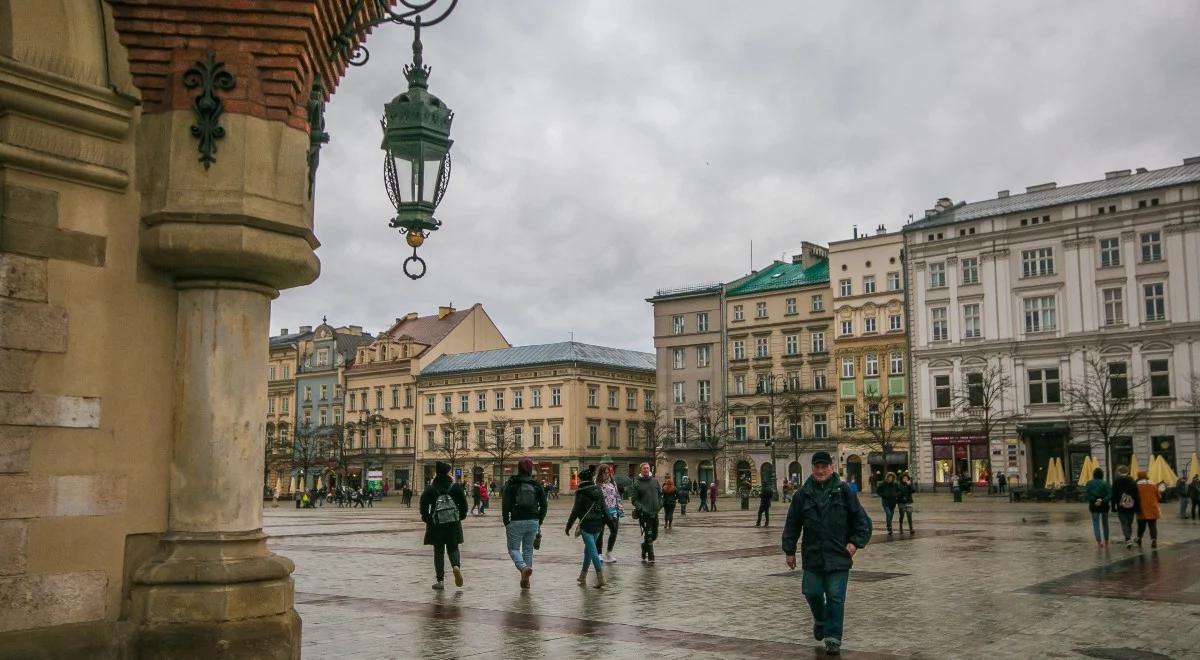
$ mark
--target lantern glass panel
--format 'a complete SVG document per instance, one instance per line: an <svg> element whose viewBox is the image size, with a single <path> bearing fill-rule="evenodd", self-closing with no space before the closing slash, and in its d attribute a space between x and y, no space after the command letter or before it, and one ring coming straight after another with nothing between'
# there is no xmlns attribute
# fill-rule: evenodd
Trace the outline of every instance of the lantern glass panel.
<svg viewBox="0 0 1200 660"><path fill-rule="evenodd" d="M423 184L421 192L420 200L432 204L438 189L437 181L439 176L441 164L441 160L425 160L423 166L424 171Z"/></svg>

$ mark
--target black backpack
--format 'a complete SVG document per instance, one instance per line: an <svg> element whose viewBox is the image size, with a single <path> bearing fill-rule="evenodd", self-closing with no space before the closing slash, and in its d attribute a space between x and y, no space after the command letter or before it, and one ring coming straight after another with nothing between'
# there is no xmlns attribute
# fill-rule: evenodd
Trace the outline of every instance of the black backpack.
<svg viewBox="0 0 1200 660"><path fill-rule="evenodd" d="M539 500L536 491L537 485L527 481L522 481L517 483L514 499L513 512L519 514L537 516L540 512Z"/></svg>

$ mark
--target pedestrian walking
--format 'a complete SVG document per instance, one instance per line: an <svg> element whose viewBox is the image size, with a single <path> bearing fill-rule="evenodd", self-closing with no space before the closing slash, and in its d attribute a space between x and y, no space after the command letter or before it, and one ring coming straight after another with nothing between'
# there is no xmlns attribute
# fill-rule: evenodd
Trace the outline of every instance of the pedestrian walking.
<svg viewBox="0 0 1200 660"><path fill-rule="evenodd" d="M890 471L884 475L883 480L876 484L876 493L880 498L885 515L886 531L888 535L892 535L893 531L892 524L899 494L899 487L896 481L896 474Z"/></svg>
<svg viewBox="0 0 1200 660"><path fill-rule="evenodd" d="M1193 520L1197 519L1200 508L1200 474L1192 479L1187 490L1187 496L1191 503L1191 517Z"/></svg>
<svg viewBox="0 0 1200 660"><path fill-rule="evenodd" d="M478 515L481 500L480 499L480 482L473 482L471 488L472 500L471 515Z"/></svg>
<svg viewBox="0 0 1200 660"><path fill-rule="evenodd" d="M1103 548L1108 544L1110 536L1108 514L1111 507L1112 492L1109 484L1104 478L1104 471L1100 468L1094 468L1091 479L1085 484L1085 496L1091 515L1094 536L1099 548Z"/></svg>
<svg viewBox="0 0 1200 660"><path fill-rule="evenodd" d="M763 519L765 514L766 520L766 526L769 527L770 506L771 507L774 494L772 490L772 484L769 482L764 482L760 491L760 503L757 516L756 527L762 526Z"/></svg>
<svg viewBox="0 0 1200 660"><path fill-rule="evenodd" d="M1157 549L1157 523L1161 515L1157 485L1149 480L1146 471L1139 471L1138 475L1137 488L1139 497L1138 518L1138 528L1136 542L1140 547L1145 531L1149 528L1151 540L1151 549Z"/></svg>
<svg viewBox="0 0 1200 660"><path fill-rule="evenodd" d="M831 455L823 450L813 453L811 475L797 492L789 508L782 538L783 550L787 567L795 570L797 542L801 545L802 591L812 613L814 639L824 642L827 655L839 655L843 637L844 608L849 574L854 555L869 542L872 530L871 521L855 494L834 474Z"/></svg>
<svg viewBox="0 0 1200 660"><path fill-rule="evenodd" d="M662 486L663 508L664 517L663 520L664 528L669 529L673 526L673 517L678 498L678 491L671 477L667 477Z"/></svg>
<svg viewBox="0 0 1200 660"><path fill-rule="evenodd" d="M408 482L405 482L402 492L402 501L405 506L411 508L412 501L413 497L413 490L411 486Z"/></svg>
<svg viewBox="0 0 1200 660"><path fill-rule="evenodd" d="M697 512L704 511L708 511L708 487L707 482L700 481L698 487L698 503Z"/></svg>
<svg viewBox="0 0 1200 660"><path fill-rule="evenodd" d="M649 463L641 463L640 473L631 486L630 499L631 503L634 507L634 516L638 521L643 537L641 552L641 559L650 564L655 564L655 558L653 544L657 538L659 523L659 513L662 507L662 495L661 486L651 473L651 467Z"/></svg>
<svg viewBox="0 0 1200 660"><path fill-rule="evenodd" d="M1112 485L1111 501L1113 510L1117 511L1126 547L1132 547L1133 523L1134 517L1139 508L1139 490L1135 482L1128 474L1129 468L1125 465L1120 465L1117 470L1118 476Z"/></svg>
<svg viewBox="0 0 1200 660"><path fill-rule="evenodd" d="M899 510L899 532L903 535L905 518L907 517L910 535L914 534L912 515L914 507L914 499L915 487L910 476L906 473L901 477L898 489L897 506Z"/></svg>
<svg viewBox="0 0 1200 660"><path fill-rule="evenodd" d="M279 500L281 492L279 491L281 490L279 486L275 486L272 491L272 498L273 502L272 507L277 509L279 505Z"/></svg>
<svg viewBox="0 0 1200 660"><path fill-rule="evenodd" d="M1005 493L1007 484L1007 478L1005 474L1000 473L997 475L998 493L1001 494Z"/></svg>
<svg viewBox="0 0 1200 660"><path fill-rule="evenodd" d="M482 482L479 484L480 506L478 515L485 515L489 505L490 495L489 489L486 483Z"/></svg>
<svg viewBox="0 0 1200 660"><path fill-rule="evenodd" d="M611 522L607 527L610 532L602 558L605 563L615 563L616 559L612 555L619 529L619 521L624 515L623 504L620 497L619 489L613 479L611 465L603 464L596 469L595 483L604 496L604 504ZM604 528L602 527L597 537L597 548L599 552L604 547Z"/></svg>
<svg viewBox="0 0 1200 660"><path fill-rule="evenodd" d="M709 499L710 501L709 510L714 512L718 509L716 507L718 491L718 482L715 478L709 485Z"/></svg>
<svg viewBox="0 0 1200 660"><path fill-rule="evenodd" d="M582 568L577 581L581 586L586 586L587 573L590 565L595 569L595 588L602 588L605 584L603 565L597 547L596 536L611 520L601 491L592 480L592 472L585 467L578 473L573 507L566 524L565 532L569 537L573 523L578 520L579 524L576 535L582 538L584 549Z"/></svg>
<svg viewBox="0 0 1200 660"><path fill-rule="evenodd" d="M677 489L677 498L680 510L680 514L682 517L686 517L686 508L690 498L689 488L692 485L688 483L686 474L683 479L682 487Z"/></svg>
<svg viewBox="0 0 1200 660"><path fill-rule="evenodd" d="M1188 484L1185 476L1180 476L1175 485L1175 490L1179 503L1179 515L1181 519L1187 519L1188 515L1188 506L1190 502L1187 491L1188 489Z"/></svg>
<svg viewBox="0 0 1200 660"><path fill-rule="evenodd" d="M547 509L547 499L545 490L533 477L533 461L527 457L519 460L517 474L510 478L502 493L502 521L505 526L508 552L520 574L520 589L529 589L533 566L534 552Z"/></svg>
<svg viewBox="0 0 1200 660"><path fill-rule="evenodd" d="M426 526L423 544L433 546L434 556L435 582L431 588L440 591L444 589L445 565L445 555L449 558L456 587L463 587L459 546L464 540L461 521L467 514L466 498L461 485L454 482L450 476L451 465L438 461L435 465L436 476L422 494L419 505L421 518Z"/></svg>

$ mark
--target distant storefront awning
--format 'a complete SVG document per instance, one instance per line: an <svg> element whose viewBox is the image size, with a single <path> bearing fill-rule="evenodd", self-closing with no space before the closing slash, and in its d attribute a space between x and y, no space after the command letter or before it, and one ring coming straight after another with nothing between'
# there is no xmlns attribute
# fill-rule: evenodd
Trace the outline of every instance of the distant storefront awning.
<svg viewBox="0 0 1200 660"><path fill-rule="evenodd" d="M886 465L907 465L909 462L909 456L908 452L889 452L887 455ZM880 452L870 452L868 455L868 463L871 465L879 465L881 466L885 464L884 455Z"/></svg>
<svg viewBox="0 0 1200 660"><path fill-rule="evenodd" d="M1070 435L1070 426L1067 422L1061 421L1048 421L1044 422L1028 422L1017 425L1017 431L1019 435L1028 438L1035 438L1049 436Z"/></svg>

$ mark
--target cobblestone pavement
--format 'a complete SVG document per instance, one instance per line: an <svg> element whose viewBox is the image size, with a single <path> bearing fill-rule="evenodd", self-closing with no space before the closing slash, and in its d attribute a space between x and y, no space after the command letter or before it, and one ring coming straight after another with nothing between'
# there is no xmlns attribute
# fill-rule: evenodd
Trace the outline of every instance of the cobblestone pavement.
<svg viewBox="0 0 1200 660"><path fill-rule="evenodd" d="M772 528L754 528L754 514L722 499L720 512L677 516L675 529L662 531L656 547L657 566L640 565L636 524L626 519L617 542L618 563L605 570L611 584L601 591L576 585L582 553L579 540L562 534L571 499L552 500L530 592L518 589L518 575L506 553L499 511L467 519L462 551L465 587L434 592L431 550L421 545L423 528L416 513L392 498L372 509L265 509L272 549L296 561L297 608L304 621L303 645L305 657L414 658L562 657L584 653L610 658L772 658L825 656L811 636L811 620L800 592L800 571L787 571L779 546L785 504L775 505ZM849 587L843 658L1200 658L1200 521L1179 521L1174 505L1165 505L1158 550L1117 545L1100 551L1091 538L1090 520L1083 504L1010 503L998 498L976 497L955 505L947 495L917 495L916 535L885 536L878 499L864 500L877 528L871 544L858 554ZM1110 521L1119 540L1116 516Z"/></svg>

